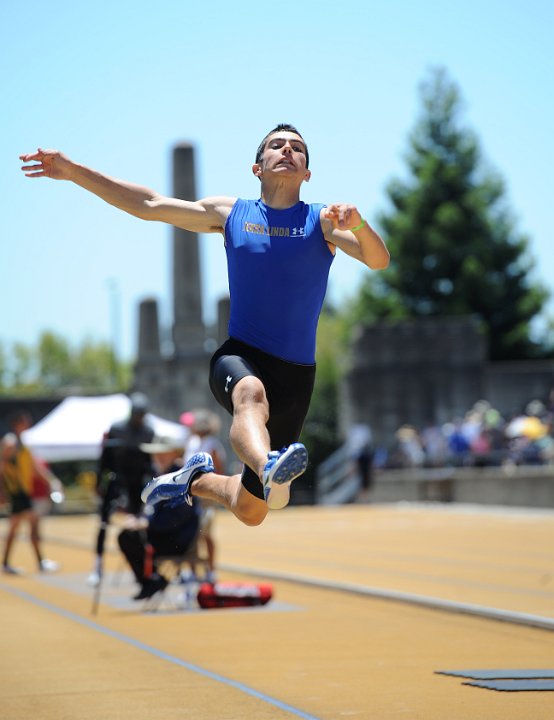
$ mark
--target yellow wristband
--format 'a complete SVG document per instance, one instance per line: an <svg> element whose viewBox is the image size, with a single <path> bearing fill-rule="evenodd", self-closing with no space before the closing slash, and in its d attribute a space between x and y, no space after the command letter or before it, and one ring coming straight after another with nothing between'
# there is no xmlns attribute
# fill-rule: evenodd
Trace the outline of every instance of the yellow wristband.
<svg viewBox="0 0 554 720"><path fill-rule="evenodd" d="M362 218L362 220L360 224L355 227L350 229L351 232L355 232L363 228L366 223L365 219Z"/></svg>

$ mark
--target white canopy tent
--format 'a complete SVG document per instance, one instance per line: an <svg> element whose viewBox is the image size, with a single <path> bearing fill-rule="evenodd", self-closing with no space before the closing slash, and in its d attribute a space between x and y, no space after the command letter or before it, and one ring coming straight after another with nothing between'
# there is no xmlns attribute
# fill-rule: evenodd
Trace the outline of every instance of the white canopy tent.
<svg viewBox="0 0 554 720"><path fill-rule="evenodd" d="M23 441L37 457L49 462L99 459L103 437L113 423L128 418L130 413L130 400L124 393L106 396L94 397L82 397L74 396L66 398L43 419L23 433ZM184 443L190 432L182 425L147 413L146 420L154 430L156 436L170 438Z"/></svg>

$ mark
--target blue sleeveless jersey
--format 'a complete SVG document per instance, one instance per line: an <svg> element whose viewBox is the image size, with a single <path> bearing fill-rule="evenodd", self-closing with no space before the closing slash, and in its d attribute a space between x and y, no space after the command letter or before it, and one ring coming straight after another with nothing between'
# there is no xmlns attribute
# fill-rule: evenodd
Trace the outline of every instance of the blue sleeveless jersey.
<svg viewBox="0 0 554 720"><path fill-rule="evenodd" d="M287 361L303 364L314 364L317 325L327 286L329 270L334 257L324 238L320 223L321 204L307 204L300 202L285 210L272 209L259 200L246 200L238 199L233 207L225 225L225 236L231 304L229 331L230 336Z"/></svg>

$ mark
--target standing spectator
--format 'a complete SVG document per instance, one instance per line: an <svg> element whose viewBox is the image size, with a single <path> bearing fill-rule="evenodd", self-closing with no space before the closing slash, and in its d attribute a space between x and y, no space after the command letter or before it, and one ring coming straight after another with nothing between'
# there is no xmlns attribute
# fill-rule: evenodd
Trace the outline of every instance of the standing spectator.
<svg viewBox="0 0 554 720"><path fill-rule="evenodd" d="M356 457L357 468L359 472L361 483L359 494L357 499L360 501L367 501L370 495L370 491L373 484L373 464L374 452L370 441L367 441L360 449Z"/></svg>
<svg viewBox="0 0 554 720"><path fill-rule="evenodd" d="M369 492L373 482L373 459L374 455L373 444L373 438L371 430L368 425L361 423L356 423L351 426L347 439L347 445L349 454L353 462L353 470L359 477L360 483L356 500L363 503L369 499Z"/></svg>
<svg viewBox="0 0 554 720"><path fill-rule="evenodd" d="M31 498L33 510L40 518L46 515L50 512L53 503L58 504L63 502L64 496L61 482L56 478L49 481L48 477L53 477L47 464L41 460L35 457L35 461L40 468L42 472L33 471L31 494Z"/></svg>
<svg viewBox="0 0 554 720"><path fill-rule="evenodd" d="M22 441L22 433L31 426L30 416L25 412L19 411L11 419L11 432L2 439L0 461L0 475L6 493L10 502L10 516L9 527L3 553L3 573L17 575L21 572L10 564L10 555L20 525L24 520L29 523L31 543L35 553L39 571L44 572L53 572L59 569L59 563L42 556L39 522L41 518L32 507L32 492L33 474L39 475L52 491L60 483L44 466L40 465Z"/></svg>
<svg viewBox="0 0 554 720"><path fill-rule="evenodd" d="M143 507L140 495L143 488L155 473L150 456L141 449L141 444L150 443L154 435L153 429L147 424L145 417L148 407L148 400L143 393L132 393L131 398L130 415L126 420L114 423L110 428L104 442L97 472L97 491L101 499L100 510L100 526L97 538L95 568L87 580L90 585L95 586L99 584L102 572L102 563L106 533L113 511L118 510L134 515L139 515Z"/></svg>

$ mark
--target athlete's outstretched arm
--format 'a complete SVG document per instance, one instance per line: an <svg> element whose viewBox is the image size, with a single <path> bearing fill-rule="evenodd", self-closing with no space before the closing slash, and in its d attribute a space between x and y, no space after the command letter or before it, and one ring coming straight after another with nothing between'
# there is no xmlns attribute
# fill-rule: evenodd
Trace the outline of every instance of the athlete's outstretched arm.
<svg viewBox="0 0 554 720"><path fill-rule="evenodd" d="M363 218L355 206L338 202L322 209L320 218L322 228L326 241L338 247L352 257L365 264L372 269L383 269L388 266L390 258L389 253L381 237Z"/></svg>
<svg viewBox="0 0 554 720"><path fill-rule="evenodd" d="M46 177L61 180L68 180L101 198L106 202L132 215L145 220L160 221L195 232L220 232L236 199L225 197L213 197L192 202L163 196L148 188L104 175L88 167L73 161L67 156L57 150L44 150L40 148L36 152L21 155L20 159L25 163L21 169L27 177L34 178Z"/></svg>

